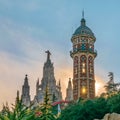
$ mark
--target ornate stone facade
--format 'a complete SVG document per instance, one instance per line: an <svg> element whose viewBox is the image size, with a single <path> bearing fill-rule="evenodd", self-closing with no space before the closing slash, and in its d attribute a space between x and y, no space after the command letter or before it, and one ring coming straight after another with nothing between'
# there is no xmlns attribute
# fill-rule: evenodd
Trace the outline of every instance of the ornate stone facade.
<svg viewBox="0 0 120 120"><path fill-rule="evenodd" d="M49 93L51 94L51 101L57 101L62 100L62 95L60 81L58 85L56 85L56 81L54 75L54 70L53 63L51 61L50 57L51 53L48 51L46 51L47 55L47 60L44 64L43 71L43 77L41 81L41 84L39 84L39 80L37 81L36 86L36 94L35 99L38 103L42 103L44 98L44 94L46 87L47 85L49 89Z"/></svg>
<svg viewBox="0 0 120 120"><path fill-rule="evenodd" d="M97 53L94 49L94 44L96 40L96 39L91 29L86 26L86 22L83 15L80 27L77 28L71 39L71 40L73 44L73 49L70 53L70 54L73 59L73 96L74 100L76 100L80 97L85 98L94 98L95 96L95 86L94 69L94 60L97 54Z"/></svg>
<svg viewBox="0 0 120 120"><path fill-rule="evenodd" d="M43 77L41 81L41 84L39 84L39 78L36 84L36 94L34 100L33 99L34 105L37 105L38 103L42 103L44 99L44 95L46 87L47 86L49 90L51 102L52 100L53 102L62 100L62 96L61 87L60 80L57 86L56 84L56 80L54 76L54 70L53 63L51 61L50 57L51 53L48 51L46 51L47 55L47 60L44 64L43 71ZM24 82L24 84L22 88L22 96L21 96L23 104L27 106L31 105L30 104L30 94L29 96L30 92L29 94L30 90L30 87L29 87L27 75L26 76Z"/></svg>

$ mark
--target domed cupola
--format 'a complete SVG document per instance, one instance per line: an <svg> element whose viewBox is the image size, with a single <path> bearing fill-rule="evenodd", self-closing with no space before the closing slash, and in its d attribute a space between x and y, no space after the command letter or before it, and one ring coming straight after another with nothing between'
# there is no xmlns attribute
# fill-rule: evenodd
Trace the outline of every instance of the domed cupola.
<svg viewBox="0 0 120 120"><path fill-rule="evenodd" d="M81 35L79 36L84 35L85 35L89 36L94 37L94 34L90 28L86 26L86 20L84 19L84 15L83 18L81 20L81 24L75 31L72 37L78 36Z"/></svg>

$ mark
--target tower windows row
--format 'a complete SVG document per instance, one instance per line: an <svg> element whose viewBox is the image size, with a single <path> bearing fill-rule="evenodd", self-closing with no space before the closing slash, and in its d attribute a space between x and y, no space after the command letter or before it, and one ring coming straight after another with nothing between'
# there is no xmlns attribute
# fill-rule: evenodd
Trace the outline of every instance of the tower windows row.
<svg viewBox="0 0 120 120"><path fill-rule="evenodd" d="M76 38L73 40L73 44L84 43L90 43L94 44L94 41L93 40L89 38L89 39L84 37L80 38L78 38L80 37Z"/></svg>
<svg viewBox="0 0 120 120"><path fill-rule="evenodd" d="M81 50L87 50L93 52L94 50L94 46L95 45L91 44L81 43L83 44L74 45L73 48L73 52L75 52Z"/></svg>

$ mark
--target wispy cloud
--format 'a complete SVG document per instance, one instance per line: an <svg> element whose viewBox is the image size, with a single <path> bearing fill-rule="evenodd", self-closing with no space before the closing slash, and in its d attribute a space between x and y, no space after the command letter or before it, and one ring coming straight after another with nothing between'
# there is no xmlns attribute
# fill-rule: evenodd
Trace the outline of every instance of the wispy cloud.
<svg viewBox="0 0 120 120"><path fill-rule="evenodd" d="M0 94L2 95L2 99L0 99L0 103L7 101L10 103L13 103L15 99L17 89L21 91L22 86L24 79L24 75L28 73L31 88L31 92L32 100L35 94L35 84L38 77L41 79L42 77L42 73L43 65L46 59L46 54L43 52L48 48L46 47L51 47L51 52L55 50L53 46L55 45L51 44L47 44L45 48L44 44L43 39L39 41L38 38L34 37L34 32L40 32L37 29L29 27L23 26L21 26L8 19L1 19L0 22L1 27L0 30L0 43L1 48L0 57L0 67L1 65L0 74L0 87L1 89ZM68 80L69 77L72 77L71 68L69 67L69 63L65 55L58 51L56 51L52 53L52 60L55 64L55 75L57 82L60 78L61 79L62 89L64 92L66 89L66 87ZM62 95L65 97L65 94ZM43 32L39 33L42 34L42 33Z"/></svg>

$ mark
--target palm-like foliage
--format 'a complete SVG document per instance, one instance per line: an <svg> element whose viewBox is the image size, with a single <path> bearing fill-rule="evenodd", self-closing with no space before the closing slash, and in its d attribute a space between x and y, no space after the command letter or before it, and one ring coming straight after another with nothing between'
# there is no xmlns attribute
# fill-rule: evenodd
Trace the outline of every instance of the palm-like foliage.
<svg viewBox="0 0 120 120"><path fill-rule="evenodd" d="M42 104L35 108L30 107L32 106L26 107L26 106L22 104L22 100L20 99L19 98L19 94L17 91L17 96L16 101L14 106L12 103L12 108L10 111L8 104L6 104L6 107L4 104L2 112L0 114L0 120L54 120L56 119L53 113L52 112L52 106L50 100L50 95L48 91L48 87L46 87L44 100L43 104Z"/></svg>
<svg viewBox="0 0 120 120"><path fill-rule="evenodd" d="M0 115L0 120L32 120L33 117L34 119L34 111L33 113L31 109L27 107L22 104L22 100L19 99L19 96L17 96L15 105L12 104L12 110L10 110L8 105L4 106L3 105L3 109Z"/></svg>

